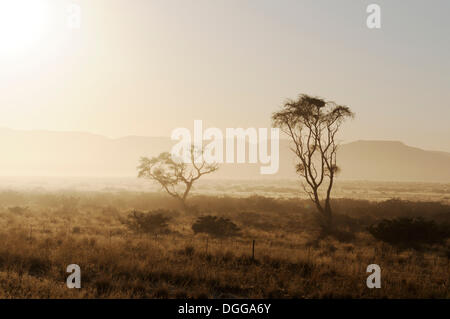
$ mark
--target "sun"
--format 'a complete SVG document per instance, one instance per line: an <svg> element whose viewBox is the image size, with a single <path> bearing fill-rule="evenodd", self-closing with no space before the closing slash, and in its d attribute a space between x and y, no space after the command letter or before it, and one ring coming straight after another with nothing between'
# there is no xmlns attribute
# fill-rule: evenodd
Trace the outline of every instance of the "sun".
<svg viewBox="0 0 450 319"><path fill-rule="evenodd" d="M48 17L48 10L46 1L42 0L0 0L0 54L9 53L15 54L28 49L39 43L44 31Z"/></svg>

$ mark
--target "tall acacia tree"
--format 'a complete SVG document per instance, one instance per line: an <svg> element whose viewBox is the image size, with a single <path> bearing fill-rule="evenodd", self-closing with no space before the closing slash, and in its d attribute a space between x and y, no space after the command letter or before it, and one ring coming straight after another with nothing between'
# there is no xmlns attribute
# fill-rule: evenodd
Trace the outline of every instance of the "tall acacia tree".
<svg viewBox="0 0 450 319"><path fill-rule="evenodd" d="M208 163L203 156L203 149L196 148L192 145L189 155L190 161L187 163L178 158L174 158L170 153L166 152L162 153L158 156L150 159L146 157L141 157L138 169L138 177L149 179L155 181L171 196L177 199L180 203L183 210L187 209L186 201L189 193L194 183L202 176L218 170L218 163Z"/></svg>
<svg viewBox="0 0 450 319"><path fill-rule="evenodd" d="M293 144L291 148L298 160L296 171L304 180L302 184L303 188L317 208L320 224L323 232L328 233L332 231L332 208L330 202L334 179L339 170L336 158L338 146L336 135L345 119L354 117L354 113L347 106L339 105L333 102L303 94L295 100L289 100L283 105L282 109L272 115L273 124L279 127L284 133L288 135Z"/></svg>

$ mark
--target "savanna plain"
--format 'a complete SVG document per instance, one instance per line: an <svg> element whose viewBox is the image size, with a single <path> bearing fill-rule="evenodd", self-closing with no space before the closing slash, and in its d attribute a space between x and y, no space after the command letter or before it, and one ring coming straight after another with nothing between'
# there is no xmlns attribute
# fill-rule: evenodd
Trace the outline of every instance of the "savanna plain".
<svg viewBox="0 0 450 319"><path fill-rule="evenodd" d="M296 183L280 181L269 186L265 183L209 182L200 185L189 200L189 209L180 210L177 202L164 193L125 188L88 190L1 189L0 197L0 298L320 298L450 298L450 242L449 238L450 212L450 184L344 182L337 184L333 204L335 232L326 236L321 235L315 217L315 210L309 199L298 197L299 187ZM81 289L68 289L66 285L66 266L77 263L81 269ZM366 267L377 263L381 268L382 289L368 289Z"/></svg>

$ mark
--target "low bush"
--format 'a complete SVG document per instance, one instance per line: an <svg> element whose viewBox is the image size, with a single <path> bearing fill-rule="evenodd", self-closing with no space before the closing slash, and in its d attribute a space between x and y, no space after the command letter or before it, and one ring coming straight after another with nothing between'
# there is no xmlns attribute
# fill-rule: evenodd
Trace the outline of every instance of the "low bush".
<svg viewBox="0 0 450 319"><path fill-rule="evenodd" d="M377 224L372 225L368 227L368 231L377 239L381 240L390 244L394 245L410 247L416 247L423 244L428 244L443 243L450 235L450 228L448 224L438 225L435 221L425 220L419 217L420 218L399 218L391 220L384 220Z"/></svg>
<svg viewBox="0 0 450 319"><path fill-rule="evenodd" d="M146 213L134 210L128 215L126 219L122 219L121 222L126 225L130 229L139 233L164 234L169 233L169 228L167 223L171 218L167 216L174 214L172 213L174 212L162 209L151 211Z"/></svg>
<svg viewBox="0 0 450 319"><path fill-rule="evenodd" d="M14 206L15 207L10 207L8 208L9 212L13 213L14 214L21 215L29 211L28 207Z"/></svg>
<svg viewBox="0 0 450 319"><path fill-rule="evenodd" d="M192 225L192 229L196 235L198 233L203 233L208 234L215 237L230 237L235 236L239 234L239 228L233 222L228 219L221 217L213 216L207 215L209 216L203 216L198 218L194 224Z"/></svg>

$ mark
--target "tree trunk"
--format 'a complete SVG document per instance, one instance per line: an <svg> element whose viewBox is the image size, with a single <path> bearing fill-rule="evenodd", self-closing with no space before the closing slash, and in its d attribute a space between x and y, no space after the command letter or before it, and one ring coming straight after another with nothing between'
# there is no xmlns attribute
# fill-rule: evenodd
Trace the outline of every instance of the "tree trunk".
<svg viewBox="0 0 450 319"><path fill-rule="evenodd" d="M331 206L329 200L326 200L324 206L322 206L319 200L314 200L318 213L318 220L321 230L321 234L322 236L326 236L332 233L333 232L333 228L332 211Z"/></svg>
<svg viewBox="0 0 450 319"><path fill-rule="evenodd" d="M183 198L179 198L180 208L183 213L186 213L187 211L187 207L188 209L186 202L187 201Z"/></svg>
<svg viewBox="0 0 450 319"><path fill-rule="evenodd" d="M188 207L186 203L189 192L192 187L192 182L188 183L186 183L186 188L182 196L176 193L175 194L171 194L174 198L178 200L180 208L180 210L184 213L186 213L188 209Z"/></svg>
<svg viewBox="0 0 450 319"><path fill-rule="evenodd" d="M327 234L331 234L333 231L333 222L331 206L329 202L330 201L326 201L323 218L324 218L323 232Z"/></svg>

